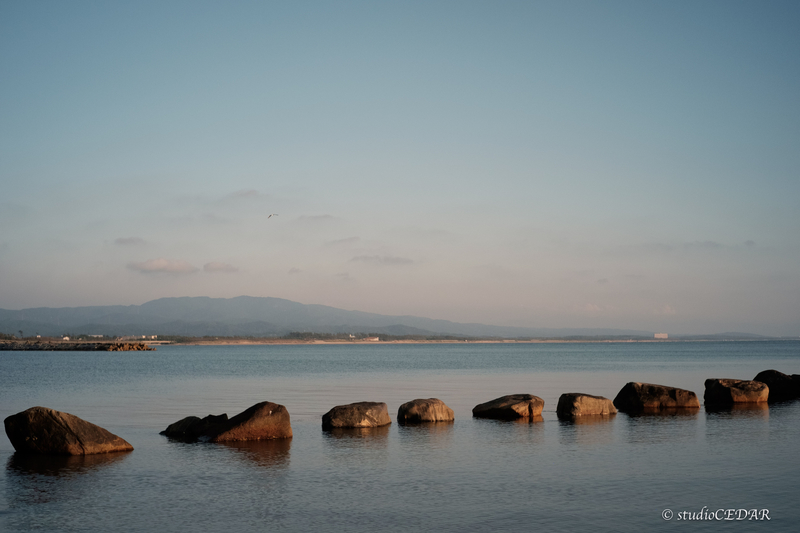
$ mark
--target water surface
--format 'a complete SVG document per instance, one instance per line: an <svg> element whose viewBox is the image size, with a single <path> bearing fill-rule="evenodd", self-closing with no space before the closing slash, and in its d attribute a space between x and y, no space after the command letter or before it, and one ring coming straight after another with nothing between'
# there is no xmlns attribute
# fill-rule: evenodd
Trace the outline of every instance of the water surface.
<svg viewBox="0 0 800 533"><path fill-rule="evenodd" d="M800 342L658 343L232 346L160 347L154 352L3 352L0 356L0 416L4 417L38 404L69 412L109 429L135 445L133 453L81 458L34 458L16 455L6 437L0 438L0 531L185 531L188 525L210 530L445 531L671 531L679 528L703 531L736 530L794 531L800 461L795 457L800 429L800 402L781 404L762 409L630 417L622 413L605 421L559 422L554 411L560 393L583 392L612 398L627 381L646 381L687 388L702 396L704 379L711 377L750 379L767 368L800 374ZM235 414L264 399L286 405L292 417L293 440L233 445L179 444L158 435L168 424L189 415ZM321 415L335 405L359 401L385 401L393 414L405 400L437 396L455 410L455 423L330 433L321 431ZM534 393L546 401L542 421L531 424L472 419L473 405L510 393ZM708 508L768 508L772 519L769 523L664 521L662 510L697 511Z"/></svg>

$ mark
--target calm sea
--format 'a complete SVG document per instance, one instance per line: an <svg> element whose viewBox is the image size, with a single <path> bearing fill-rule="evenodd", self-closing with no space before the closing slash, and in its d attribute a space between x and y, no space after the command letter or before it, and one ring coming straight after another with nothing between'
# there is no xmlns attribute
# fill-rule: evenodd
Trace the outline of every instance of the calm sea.
<svg viewBox="0 0 800 533"><path fill-rule="evenodd" d="M613 398L627 381L652 382L694 390L702 399L704 378L752 379L759 371L772 368L788 373L800 373L800 342L750 342L519 344L235 346L231 347L160 347L154 352L0 352L0 418L39 405L69 412L106 428L129 441L136 450L128 454L67 459L32 458L16 455L6 436L0 437L0 531L243 531L755 531L784 532L800 530L800 402L772 405L767 409L636 417L621 414L601 423L576 424L557 420L554 409L561 392L581 392ZM292 416L293 440L236 445L178 444L157 434L169 424L189 415L235 414L264 399L285 405ZM456 423L355 432L324 433L320 416L333 406L358 401L384 401L394 415L401 402L427 397L439 397L455 410ZM545 399L544 421L533 424L474 420L470 410L477 404L511 393L532 393ZM680 512L701 512L706 509L768 509L770 521L679 521Z"/></svg>

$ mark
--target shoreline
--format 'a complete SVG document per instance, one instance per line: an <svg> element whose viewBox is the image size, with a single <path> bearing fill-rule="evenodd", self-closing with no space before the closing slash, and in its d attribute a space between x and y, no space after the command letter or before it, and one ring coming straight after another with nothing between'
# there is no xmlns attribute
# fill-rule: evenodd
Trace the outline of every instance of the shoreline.
<svg viewBox="0 0 800 533"><path fill-rule="evenodd" d="M264 338L249 339L203 339L184 341L161 340L141 341L66 341L50 340L46 341L14 340L0 341L0 351L154 351L159 346L253 346L268 345L281 346L304 345L363 345L482 344L589 344L612 343L663 343L742 342L795 341L799 339L777 338L755 339L716 339L712 338L696 339L545 339L394 339L387 340L307 339Z"/></svg>
<svg viewBox="0 0 800 533"><path fill-rule="evenodd" d="M467 340L419 340L415 339L403 340L370 341L356 340L327 340L255 339L253 340L202 340L186 342L161 342L162 345L185 346L196 346L277 345L376 345L399 344L553 344L576 343L667 343L690 342L739 342L788 341L797 339L489 339Z"/></svg>

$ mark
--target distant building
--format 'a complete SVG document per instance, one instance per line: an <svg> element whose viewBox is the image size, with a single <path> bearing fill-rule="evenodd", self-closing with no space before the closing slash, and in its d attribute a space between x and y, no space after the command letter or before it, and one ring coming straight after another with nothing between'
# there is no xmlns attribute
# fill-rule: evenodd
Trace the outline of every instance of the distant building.
<svg viewBox="0 0 800 533"><path fill-rule="evenodd" d="M655 333L654 338L657 339L668 339L668 334L666 333Z"/></svg>
<svg viewBox="0 0 800 533"><path fill-rule="evenodd" d="M368 337L364 339L367 341L376 342L377 342L381 339L378 337Z"/></svg>
<svg viewBox="0 0 800 533"><path fill-rule="evenodd" d="M66 336L65 336L61 339L64 341L69 341L70 339L70 337Z"/></svg>

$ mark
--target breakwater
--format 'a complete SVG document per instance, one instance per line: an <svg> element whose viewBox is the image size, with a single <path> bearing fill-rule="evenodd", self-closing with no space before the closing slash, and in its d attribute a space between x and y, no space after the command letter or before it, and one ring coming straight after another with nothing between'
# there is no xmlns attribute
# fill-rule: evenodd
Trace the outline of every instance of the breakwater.
<svg viewBox="0 0 800 533"><path fill-rule="evenodd" d="M120 342L51 342L45 341L41 342L37 341L0 341L0 351L154 351L155 349L144 343Z"/></svg>

